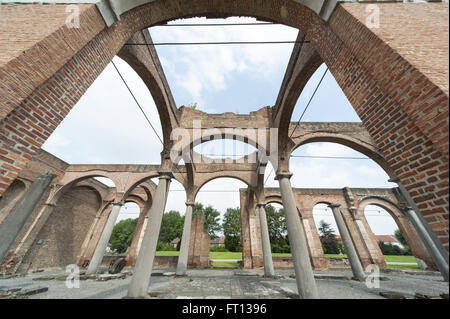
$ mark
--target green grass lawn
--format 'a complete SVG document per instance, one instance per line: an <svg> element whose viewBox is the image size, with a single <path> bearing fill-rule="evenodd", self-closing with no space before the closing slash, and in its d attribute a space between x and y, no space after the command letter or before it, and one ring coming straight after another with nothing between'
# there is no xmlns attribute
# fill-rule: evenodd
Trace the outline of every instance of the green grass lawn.
<svg viewBox="0 0 450 319"><path fill-rule="evenodd" d="M385 256L385 260L388 262L405 262L416 263L415 257L413 256Z"/></svg>
<svg viewBox="0 0 450 319"><path fill-rule="evenodd" d="M210 252L210 259L223 260L242 260L242 252ZM398 262L411 263L416 262L414 256L385 256L386 262ZM213 262L213 267L238 267L239 265L237 261L235 262L225 261L227 262L218 261ZM174 251L157 251L155 256L178 256L180 252ZM388 265L388 268L407 269L419 269L418 265ZM346 258L346 255L334 254L326 254L325 257L328 258ZM291 254L277 253L273 253L273 257L291 257Z"/></svg>
<svg viewBox="0 0 450 319"><path fill-rule="evenodd" d="M156 256L179 256L179 252L177 251L157 251L156 254Z"/></svg>
<svg viewBox="0 0 450 319"><path fill-rule="evenodd" d="M242 259L242 253L240 252L210 252L210 258L213 259L238 259L236 260Z"/></svg>

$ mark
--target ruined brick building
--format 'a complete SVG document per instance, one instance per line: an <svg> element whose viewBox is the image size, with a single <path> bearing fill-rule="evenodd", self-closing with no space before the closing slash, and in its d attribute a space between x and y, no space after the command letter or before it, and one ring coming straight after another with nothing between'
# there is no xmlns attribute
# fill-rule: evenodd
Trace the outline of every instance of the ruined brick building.
<svg viewBox="0 0 450 319"><path fill-rule="evenodd" d="M131 201L140 206L141 213L129 256L129 265L135 265L128 297L146 296L168 187L174 178L184 186L187 196L185 223L177 272L185 274L192 245L191 226L192 207L199 189L208 182L219 177L237 178L249 186L241 192L241 210L244 267L264 267L267 275L274 274L265 218L264 204L276 202L284 205L299 293L303 298L314 298L318 296L311 268L327 268L312 220L311 208L317 203L325 203L332 207L355 277L361 279L363 266L374 263L383 266L384 260L362 213L365 206L376 203L390 212L405 235L415 255L448 278L448 221L449 205L448 184L449 134L448 65L448 4L437 1L411 3L376 1L382 21L376 29L367 26L367 4L341 1L312 0L155 0L141 1L103 0L96 4L79 2L80 28L71 28L66 23L66 5L22 4L18 1L0 6L0 157L0 255L6 268L24 271L41 267L58 267L73 263L88 267L88 272L96 271L103 257L110 234L122 204ZM147 28L176 19L197 16L218 17L249 16L298 28L299 34L275 105L246 115L227 113L214 115L176 106ZM41 150L42 145L115 55L126 61L144 81L153 97L162 123L164 147L160 162L153 165L70 165ZM357 150L377 162L400 187L393 189L329 189L319 190L291 189L289 159L296 148L311 142L335 142ZM308 80L322 63L326 64L361 119L362 123L304 123L300 126L290 122L295 103ZM256 162L247 160L213 164L205 158L195 161L194 145L208 141L211 135L229 138L227 129L263 129L266 133L261 140L244 130L231 136L257 147ZM276 168L280 189L264 189L264 175L260 173L270 160ZM170 135L177 129L183 129L191 137L188 143L174 143ZM116 185L112 189L97 181L93 177L108 177ZM193 122L202 119L201 135L196 137ZM270 128L279 129L276 144L270 138ZM175 145L180 148L176 150L182 165L170 158ZM275 146L276 158L260 156ZM150 180L159 177L158 185Z"/></svg>

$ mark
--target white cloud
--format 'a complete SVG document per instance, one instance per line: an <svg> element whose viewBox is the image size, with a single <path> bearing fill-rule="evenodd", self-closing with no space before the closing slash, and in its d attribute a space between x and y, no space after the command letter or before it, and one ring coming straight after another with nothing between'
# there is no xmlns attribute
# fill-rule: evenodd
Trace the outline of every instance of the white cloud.
<svg viewBox="0 0 450 319"><path fill-rule="evenodd" d="M194 46L180 46L162 49L158 48L162 63L169 78L173 77L177 85L183 88L192 100L204 105L204 94L218 92L227 89L232 74L247 72L256 77L263 77L270 80L272 75L282 67L286 67L289 58L293 47L292 43L281 45L216 45ZM155 27L150 29L154 42L188 42L265 41L276 41L285 40L292 41L296 39L298 31L289 27L278 25L268 25L270 26L226 27ZM223 22L223 20L214 20L203 18L194 18L180 21L173 23L206 23ZM254 22L257 20L250 18L228 18L226 23L247 22ZM169 63L169 59L176 62ZM209 106L205 106L203 110Z"/></svg>

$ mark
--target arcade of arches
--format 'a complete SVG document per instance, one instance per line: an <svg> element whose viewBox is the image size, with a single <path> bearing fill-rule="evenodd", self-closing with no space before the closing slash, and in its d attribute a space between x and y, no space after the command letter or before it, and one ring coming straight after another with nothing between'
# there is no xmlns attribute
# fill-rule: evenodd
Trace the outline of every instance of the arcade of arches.
<svg viewBox="0 0 450 319"><path fill-rule="evenodd" d="M66 23L65 5L26 4L2 5L0 24L0 78L0 229L2 268L11 271L25 271L41 267L60 267L72 262L88 268L88 272L95 272L100 264L116 218L123 203L132 202L141 208L138 224L129 252L128 264L135 267L128 297L146 296L160 225L171 180L176 179L186 190L186 216L176 273L185 274L188 263L191 228L192 207L199 189L210 180L221 177L237 178L249 186L240 192L243 241L243 263L246 268L264 267L267 275L274 275L263 205L273 202L282 204L285 211L299 294L306 298L318 298L312 268L322 269L327 267L312 216L312 208L318 203L328 203L333 210L356 278L362 279L361 269L368 264L384 265L384 260L363 213L367 205L380 205L391 214L408 241L415 256L437 270L448 280L448 220L449 206L448 181L448 3L403 3L379 1L381 23L376 29L366 26L367 4L338 1L251 0L245 1L173 0L131 1L109 0L97 5L80 3L80 28L69 28ZM211 115L197 110L176 106L147 28L176 19L197 16L217 17L248 16L299 28L298 42L295 46L275 105L244 115L229 113ZM40 149L42 145L115 55L126 61L144 81L153 97L162 123L164 148L160 163L153 165L70 165ZM291 189L289 160L295 148L311 142L334 142L348 146L366 155L379 164L399 187L392 189ZM297 100L308 80L322 63L326 64L361 119L362 123L291 123L290 119ZM226 139L227 129L242 129L234 136L262 151L274 149L270 128L278 129L276 156L265 160L259 155L253 163L250 155L238 161L216 163L204 157L192 164L190 159L195 157L194 144L206 142L212 134ZM170 156L174 146L170 134L176 129L183 129L191 139L178 150L185 165L174 164ZM269 160L276 168L280 189L265 189L263 171ZM201 137L195 137L194 120L202 120ZM263 129L265 137L256 140L249 129ZM110 178L114 188L99 182L97 177ZM418 20L404 29L396 26ZM18 34L29 41L14 41ZM33 29L22 27L33 24Z"/></svg>

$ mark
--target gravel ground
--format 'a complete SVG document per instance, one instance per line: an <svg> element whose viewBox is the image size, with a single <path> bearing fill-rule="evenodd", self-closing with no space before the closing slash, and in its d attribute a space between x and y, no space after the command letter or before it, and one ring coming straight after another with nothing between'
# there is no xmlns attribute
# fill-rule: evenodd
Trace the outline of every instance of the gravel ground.
<svg viewBox="0 0 450 319"><path fill-rule="evenodd" d="M166 271L154 271L149 290L151 298L166 299L285 299L297 298L297 289L293 270L281 270L277 271L278 278L264 278L262 270L189 270L187 277L175 277L170 274L163 275ZM363 282L350 280L351 272L347 271L315 271L320 298L327 299L383 299L379 292L385 292L401 294L408 298L413 298L416 293L434 296L449 293L448 283L444 282L442 277L436 274L424 274L392 273L382 274L379 288L368 289ZM129 269L122 275L122 279L113 279L106 281L99 281L95 279L80 280L80 287L71 289L67 288L65 280L67 275L64 271L52 271L32 274L22 277L0 279L0 292L15 288L23 290L39 287L47 287L48 291L21 298L38 299L117 299L125 297L131 278Z"/></svg>

